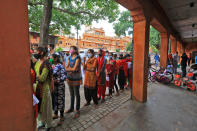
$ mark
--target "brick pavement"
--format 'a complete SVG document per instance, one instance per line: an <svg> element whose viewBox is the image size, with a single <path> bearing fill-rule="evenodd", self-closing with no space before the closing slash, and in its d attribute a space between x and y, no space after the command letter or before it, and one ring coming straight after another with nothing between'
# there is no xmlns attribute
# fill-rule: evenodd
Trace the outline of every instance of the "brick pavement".
<svg viewBox="0 0 197 131"><path fill-rule="evenodd" d="M81 107L80 112L80 117L76 119L74 117L73 119L74 113L69 114L65 114L65 119L62 125L61 126L57 126L57 124L58 120L54 120L53 123L53 129L52 127L51 131L82 131L89 127L113 111L118 108L127 101L129 100L130 96L130 90L125 90L124 92L119 95L121 96L115 96L115 95L111 98L106 98L106 101L103 103L99 103L99 107L95 108L93 103L90 104L92 105L85 107ZM68 89L66 89L66 102L65 109L69 109L70 99L68 96L69 96ZM80 89L81 99L81 105L84 105L85 101L83 92L83 88ZM40 129L39 131L44 131L44 129Z"/></svg>

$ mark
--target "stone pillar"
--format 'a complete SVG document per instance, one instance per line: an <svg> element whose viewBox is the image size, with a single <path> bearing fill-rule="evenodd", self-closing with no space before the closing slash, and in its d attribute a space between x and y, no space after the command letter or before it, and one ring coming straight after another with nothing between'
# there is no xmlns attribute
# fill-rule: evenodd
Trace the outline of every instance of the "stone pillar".
<svg viewBox="0 0 197 131"><path fill-rule="evenodd" d="M172 38L171 41L171 53L174 54L176 53L177 49L177 42L175 38Z"/></svg>
<svg viewBox="0 0 197 131"><path fill-rule="evenodd" d="M134 54L133 67L133 88L132 92L133 98L140 102L146 102L147 100L147 82L148 74L147 76L148 66L148 61L149 43L149 30L150 22L145 19L138 22L134 22L134 51L133 56Z"/></svg>
<svg viewBox="0 0 197 131"><path fill-rule="evenodd" d="M1 27L0 28L0 58L1 62L0 67L0 103L1 107L0 110L1 114L0 121L0 131L33 131L33 123L32 90L30 70L30 51L28 27L27 0L0 0L0 19L1 17L0 23Z"/></svg>
<svg viewBox="0 0 197 131"><path fill-rule="evenodd" d="M165 67L167 67L167 63L168 53L168 49L169 37L168 33L160 33L161 38L161 42L160 55L160 66Z"/></svg>

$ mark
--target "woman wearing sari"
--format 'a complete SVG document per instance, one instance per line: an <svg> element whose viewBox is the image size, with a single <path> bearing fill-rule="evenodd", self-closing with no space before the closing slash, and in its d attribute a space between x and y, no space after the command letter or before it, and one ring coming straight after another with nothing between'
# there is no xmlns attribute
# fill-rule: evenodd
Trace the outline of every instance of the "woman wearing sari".
<svg viewBox="0 0 197 131"><path fill-rule="evenodd" d="M81 83L82 83L81 66L81 59L78 53L78 48L75 46L71 46L70 49L70 54L65 70L66 68L67 76L67 82L69 86L70 96L71 103L70 108L66 113L70 113L74 111L74 106L75 96L76 98L76 112L74 116L74 118L78 118L80 114L80 110L79 112L80 106L80 95L79 91Z"/></svg>
<svg viewBox="0 0 197 131"><path fill-rule="evenodd" d="M34 95L33 98L34 98L35 95L36 97L36 93L34 89L34 85L36 78L36 76L34 68L34 64L32 60L31 61L31 75L32 85L33 89L32 87L33 95ZM33 122L34 124L34 130L36 131L37 127L36 128L37 124L37 120L36 122L38 115L38 106L36 103L35 105L33 101L34 116Z"/></svg>
<svg viewBox="0 0 197 131"><path fill-rule="evenodd" d="M127 58L128 72L129 88L132 89L132 59L130 55L128 53Z"/></svg>
<svg viewBox="0 0 197 131"><path fill-rule="evenodd" d="M94 51L93 49L89 49L88 52L88 59L85 64L85 61L84 64L84 69L85 73L84 88L85 98L87 103L84 105L86 106L90 105L91 99L93 99L95 105L98 105L97 89L96 85L97 75L96 77L97 62L97 58L94 57Z"/></svg>
<svg viewBox="0 0 197 131"><path fill-rule="evenodd" d="M100 100L102 96L102 100L101 102L102 104L105 100L105 93L106 89L105 84L106 79L105 70L105 66L107 61L106 60L104 57L105 57L105 53L101 48L98 53L99 57L98 55L98 73L97 71L98 83L97 81L98 85L98 99Z"/></svg>
<svg viewBox="0 0 197 131"><path fill-rule="evenodd" d="M112 59L112 53L110 53L109 56L109 60L107 62L105 71L106 73L106 87L108 87L109 91L109 96L111 99L112 95L112 90L114 87L114 80L115 66Z"/></svg>
<svg viewBox="0 0 197 131"><path fill-rule="evenodd" d="M40 127L41 127L45 126L48 130L49 129L51 128L52 116L52 106L51 93L50 88L52 91L51 87L52 75L52 69L50 64L48 60L47 59L47 49L40 47L38 49L38 53L39 59L36 63L35 65L36 79L37 86L36 87L36 95L39 100L38 108L39 112L39 120L41 120L41 124Z"/></svg>
<svg viewBox="0 0 197 131"><path fill-rule="evenodd" d="M119 69L117 59L117 54L113 54L113 61L112 61L115 67L114 72L114 84L116 91L116 96L119 96L119 90L116 82Z"/></svg>

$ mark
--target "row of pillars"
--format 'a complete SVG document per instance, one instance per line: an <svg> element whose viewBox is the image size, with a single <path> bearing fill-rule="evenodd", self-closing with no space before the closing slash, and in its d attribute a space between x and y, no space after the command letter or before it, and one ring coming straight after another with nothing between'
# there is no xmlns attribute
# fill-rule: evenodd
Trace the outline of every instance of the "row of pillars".
<svg viewBox="0 0 197 131"><path fill-rule="evenodd" d="M148 19L144 18L143 20L138 21L134 21L134 43L133 62L133 89L132 94L133 98L140 102L146 102L147 100L147 96L148 68L148 63L149 43L149 32L150 22ZM179 55L180 55L184 52L184 48L182 43L176 40L176 38L170 38L170 34L167 32L161 32L160 35L161 40L160 53L160 66L164 67L168 67L167 66L168 53L172 53L174 54L177 50ZM171 41L171 52L168 52L169 46L169 38Z"/></svg>

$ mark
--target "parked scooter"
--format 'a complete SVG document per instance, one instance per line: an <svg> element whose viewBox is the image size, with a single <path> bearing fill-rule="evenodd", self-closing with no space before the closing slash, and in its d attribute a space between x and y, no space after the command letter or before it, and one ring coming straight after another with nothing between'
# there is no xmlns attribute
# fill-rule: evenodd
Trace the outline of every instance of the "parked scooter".
<svg viewBox="0 0 197 131"><path fill-rule="evenodd" d="M194 73L190 70L189 69L187 76L188 77L182 78L181 79L181 74L176 74L175 76L174 85L176 85L176 86L185 88L190 91L196 91L196 87L194 79L193 81L192 79L194 75Z"/></svg>

